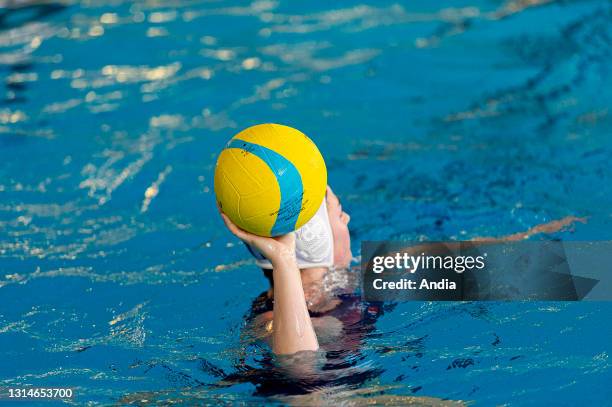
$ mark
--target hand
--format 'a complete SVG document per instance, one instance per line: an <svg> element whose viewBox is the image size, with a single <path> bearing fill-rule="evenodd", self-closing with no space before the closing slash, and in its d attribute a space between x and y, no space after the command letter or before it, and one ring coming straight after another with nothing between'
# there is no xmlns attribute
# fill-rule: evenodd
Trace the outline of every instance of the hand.
<svg viewBox="0 0 612 407"><path fill-rule="evenodd" d="M234 235L246 243L254 247L275 266L282 262L296 262L295 247L295 235L292 233L276 237L265 237L256 235L248 232L241 229L229 219L229 217L220 211L221 216L226 226L230 231Z"/></svg>
<svg viewBox="0 0 612 407"><path fill-rule="evenodd" d="M580 223L586 224L588 220L588 217L584 217L566 216L564 218L546 223L537 225L528 230L528 235L534 235L539 233L550 234L562 231L567 227L577 222L582 222Z"/></svg>

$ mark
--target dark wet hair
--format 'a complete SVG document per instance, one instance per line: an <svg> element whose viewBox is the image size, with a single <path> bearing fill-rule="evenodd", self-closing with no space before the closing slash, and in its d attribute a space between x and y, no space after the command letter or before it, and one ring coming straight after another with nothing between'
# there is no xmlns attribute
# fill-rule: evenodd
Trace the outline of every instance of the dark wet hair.
<svg viewBox="0 0 612 407"><path fill-rule="evenodd" d="M263 268L261 269L264 275L268 280L271 287L275 286L274 285L273 280L273 270L271 269L263 269Z"/></svg>

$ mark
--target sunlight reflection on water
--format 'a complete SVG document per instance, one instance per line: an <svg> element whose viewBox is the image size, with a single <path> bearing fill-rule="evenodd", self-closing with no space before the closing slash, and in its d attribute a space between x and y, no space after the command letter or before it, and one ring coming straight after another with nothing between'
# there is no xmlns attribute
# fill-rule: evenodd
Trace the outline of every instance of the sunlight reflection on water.
<svg viewBox="0 0 612 407"><path fill-rule="evenodd" d="M0 0L0 69L3 79L0 108L0 341L8 351L0 375L1 385L58 383L78 387L81 400L137 402L143 400L310 403L376 400L382 403L435 402L419 396L502 404L515 397L602 403L601 394L591 390L610 376L609 347L599 329L608 325L609 304L392 304L371 327L358 322L346 327L359 344L356 350L330 353L326 373L334 379L316 381L281 397L283 378L274 376L274 362L266 348L242 331L251 301L267 287L242 246L223 229L214 206L212 179L214 158L227 139L240 129L259 122L282 122L301 129L318 143L327 161L331 183L352 215L353 253L358 253L360 240L393 239L429 240L504 235L565 215L590 216L589 223L550 237L576 240L609 239L611 196L609 127L611 31L612 11L608 2L523 1L460 3L352 3L334 7L318 2L294 4L272 1L231 4L220 1L92 1L55 3L11 10Z"/></svg>

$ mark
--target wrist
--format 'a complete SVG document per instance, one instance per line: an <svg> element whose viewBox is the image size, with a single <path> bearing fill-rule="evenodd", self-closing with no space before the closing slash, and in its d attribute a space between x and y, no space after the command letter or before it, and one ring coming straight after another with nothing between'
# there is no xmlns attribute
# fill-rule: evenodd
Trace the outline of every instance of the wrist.
<svg viewBox="0 0 612 407"><path fill-rule="evenodd" d="M274 270L282 268L287 268L292 267L297 268L297 261L295 253L281 253L277 256L276 256L270 260L272 264Z"/></svg>

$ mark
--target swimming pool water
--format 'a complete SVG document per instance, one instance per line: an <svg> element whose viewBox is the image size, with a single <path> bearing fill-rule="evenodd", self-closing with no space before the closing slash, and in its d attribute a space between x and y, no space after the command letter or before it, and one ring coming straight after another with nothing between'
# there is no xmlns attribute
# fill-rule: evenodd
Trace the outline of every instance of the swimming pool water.
<svg viewBox="0 0 612 407"><path fill-rule="evenodd" d="M406 404L412 396L472 401L477 405L610 405L610 303L392 303L364 335L358 350L328 357L333 378L301 391L288 392L266 347L250 340L243 330L251 302L267 285L240 243L223 228L214 203L212 180L215 155L236 131L259 122L279 122L301 129L318 144L327 162L330 183L350 214L354 254L359 254L360 241L383 239L434 240L507 235L568 215L589 217L587 223L547 237L568 240L608 240L612 234L611 115L612 6L606 1L341 2L105 1L91 0L0 12L0 279L0 386L68 386L75 389L76 402L96 404L161 402L339 404L372 401Z"/></svg>

